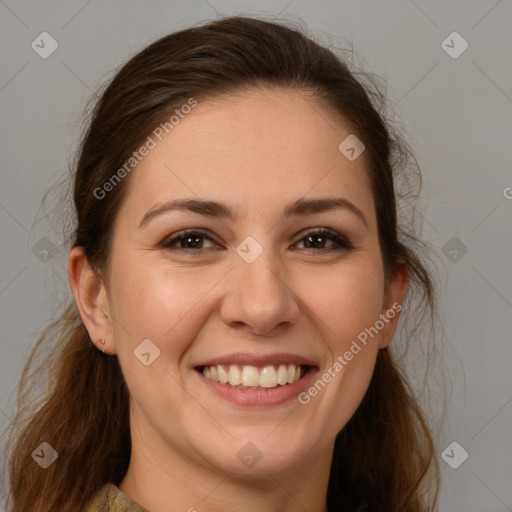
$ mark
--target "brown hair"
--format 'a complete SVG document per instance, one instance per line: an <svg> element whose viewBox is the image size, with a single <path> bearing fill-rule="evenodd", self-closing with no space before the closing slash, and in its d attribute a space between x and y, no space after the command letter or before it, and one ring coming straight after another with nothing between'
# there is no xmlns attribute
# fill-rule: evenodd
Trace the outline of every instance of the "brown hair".
<svg viewBox="0 0 512 512"><path fill-rule="evenodd" d="M98 200L93 191L103 186L159 124L191 97L201 100L219 94L228 94L247 87L293 88L307 98L319 100L340 115L366 146L367 165L376 208L378 232L387 279L399 261L407 262L411 282L402 313L415 321L410 337L419 338L419 325L426 317L432 327L435 308L433 284L415 237L398 224L396 179L405 182L420 171L407 145L389 126L383 113L385 98L368 74L352 73L345 61L292 26L242 17L230 17L165 36L138 53L122 67L98 99L78 152L74 175L74 207L77 225L71 240L73 246L83 246L89 263L100 273L107 268L115 218L127 189L128 176L109 191L108 200ZM11 509L22 511L79 511L106 482L119 484L127 471L131 449L129 426L129 395L117 358L102 354L92 342L72 300L59 318L43 332L33 349L20 378L18 393L18 411L12 423L8 442ZM379 351L374 374L360 407L336 439L327 497L328 511L423 512L437 509L439 470L432 437L419 401L408 383L400 362L388 348ZM58 452L58 461L45 470L32 461L31 453L44 440ZM37 368L31 369L44 340L55 339L55 346ZM49 375L49 386L38 401L29 398L44 371ZM418 306L412 312L413 298Z"/></svg>

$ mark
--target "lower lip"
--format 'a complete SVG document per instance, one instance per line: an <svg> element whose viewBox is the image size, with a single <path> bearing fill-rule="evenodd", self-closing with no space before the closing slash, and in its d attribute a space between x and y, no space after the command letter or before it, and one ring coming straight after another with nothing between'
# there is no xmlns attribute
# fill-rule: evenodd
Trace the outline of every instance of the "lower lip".
<svg viewBox="0 0 512 512"><path fill-rule="evenodd" d="M317 371L310 367L308 372L300 379L293 383L266 390L246 390L217 382L211 380L203 376L202 373L196 370L202 382L214 393L218 396L234 404L244 406L259 406L261 407L279 405L294 399L308 386Z"/></svg>

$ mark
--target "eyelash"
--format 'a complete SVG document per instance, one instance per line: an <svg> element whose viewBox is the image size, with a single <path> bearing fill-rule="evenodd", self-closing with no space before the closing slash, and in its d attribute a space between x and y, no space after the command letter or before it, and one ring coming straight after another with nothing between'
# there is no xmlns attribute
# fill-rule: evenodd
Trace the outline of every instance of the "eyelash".
<svg viewBox="0 0 512 512"><path fill-rule="evenodd" d="M352 250L354 247L346 238L336 231L326 228L317 228L304 233L302 237L296 242L302 242L308 237L314 235L319 235L326 239L336 242L340 246L330 249L325 249L305 248L305 250L315 253L325 253L342 250ZM209 237L208 231L198 228L200 229L195 229L185 230L172 237L165 240L159 245L162 249L173 250L187 252L193 251L198 252L205 249L196 249L192 248L174 247L176 243L189 238L204 238L214 243L216 243L214 239L210 235Z"/></svg>

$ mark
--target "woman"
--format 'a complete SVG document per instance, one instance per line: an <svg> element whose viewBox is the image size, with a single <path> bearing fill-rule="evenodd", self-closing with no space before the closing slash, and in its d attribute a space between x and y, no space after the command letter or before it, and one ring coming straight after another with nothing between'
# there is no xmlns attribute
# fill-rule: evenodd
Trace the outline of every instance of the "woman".
<svg viewBox="0 0 512 512"><path fill-rule="evenodd" d="M378 110L379 93L358 81L339 58L298 31L269 21L232 17L166 36L134 56L117 74L96 105L80 149L73 183L77 223L67 264L74 301L53 326L60 331L48 396L25 425L19 411L10 462L12 510L139 510L400 511L435 511L439 478L433 440L420 407L389 347L408 303L418 299L423 317L435 306L430 275L407 234L398 229L394 175L407 172L408 149L393 137ZM20 382L26 380L30 360Z"/></svg>

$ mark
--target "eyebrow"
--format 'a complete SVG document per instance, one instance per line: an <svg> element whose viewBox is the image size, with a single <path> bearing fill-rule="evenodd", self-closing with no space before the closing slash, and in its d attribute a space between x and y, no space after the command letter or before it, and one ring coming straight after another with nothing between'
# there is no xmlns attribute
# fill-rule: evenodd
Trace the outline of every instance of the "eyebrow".
<svg viewBox="0 0 512 512"><path fill-rule="evenodd" d="M143 227L150 222L150 220L164 213L171 211L190 211L200 215L217 218L223 218L235 220L239 217L225 204L210 200L196 199L191 198L174 200L161 204L155 206L145 213L139 225L139 229ZM302 216L324 212L336 209L346 209L353 213L368 227L368 223L362 211L351 202L344 198L333 198L307 199L301 198L291 204L286 206L283 213L283 218L288 218L294 216Z"/></svg>

